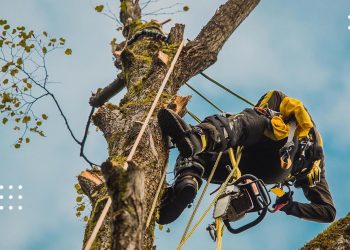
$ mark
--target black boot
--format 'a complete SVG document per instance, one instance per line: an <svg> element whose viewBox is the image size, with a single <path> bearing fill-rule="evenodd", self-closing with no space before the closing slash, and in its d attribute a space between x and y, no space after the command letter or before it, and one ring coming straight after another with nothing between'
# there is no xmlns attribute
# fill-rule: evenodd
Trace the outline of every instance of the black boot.
<svg viewBox="0 0 350 250"><path fill-rule="evenodd" d="M204 173L204 169L202 165L197 162L190 159L179 157L176 163L175 170L176 179L174 184L166 189L163 195L160 206L159 211L159 217L157 221L160 224L168 224L172 222L177 219L189 204L192 203L202 182L201 177Z"/></svg>
<svg viewBox="0 0 350 250"><path fill-rule="evenodd" d="M201 129L198 127L191 127L178 115L170 109L161 109L158 113L158 119L159 125L162 131L165 135L170 136L172 140L176 145L180 152L180 155L185 158L190 157L202 151L203 150L201 140L201 136L204 134L201 134ZM205 137L202 138L205 140Z"/></svg>

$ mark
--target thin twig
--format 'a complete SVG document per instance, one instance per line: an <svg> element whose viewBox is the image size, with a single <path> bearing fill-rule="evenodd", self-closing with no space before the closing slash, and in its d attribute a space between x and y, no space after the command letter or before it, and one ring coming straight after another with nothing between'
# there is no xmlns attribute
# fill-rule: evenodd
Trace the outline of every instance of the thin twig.
<svg viewBox="0 0 350 250"><path fill-rule="evenodd" d="M86 125L84 135L81 144L80 152L80 156L84 158L91 166L91 167L95 166L99 166L97 164L93 163L87 159L85 155L84 154L84 148L88 133L89 127L91 122L91 118L94 112L95 108L96 107L92 107L92 108L89 115L88 120Z"/></svg>

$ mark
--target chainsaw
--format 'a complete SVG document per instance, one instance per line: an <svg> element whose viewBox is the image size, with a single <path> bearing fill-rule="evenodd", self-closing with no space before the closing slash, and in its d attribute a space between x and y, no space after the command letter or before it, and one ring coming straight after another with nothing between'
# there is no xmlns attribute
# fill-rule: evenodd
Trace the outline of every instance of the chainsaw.
<svg viewBox="0 0 350 250"><path fill-rule="evenodd" d="M218 198L215 204L213 215L213 219L222 219L228 231L234 234L240 233L260 223L265 217L271 203L271 199L268 191L263 181L252 175L246 174L227 186L223 192ZM238 228L233 228L230 223L240 220L248 213L252 213L254 212L258 213L258 217L252 221ZM216 237L215 227L215 223L206 227L214 241Z"/></svg>

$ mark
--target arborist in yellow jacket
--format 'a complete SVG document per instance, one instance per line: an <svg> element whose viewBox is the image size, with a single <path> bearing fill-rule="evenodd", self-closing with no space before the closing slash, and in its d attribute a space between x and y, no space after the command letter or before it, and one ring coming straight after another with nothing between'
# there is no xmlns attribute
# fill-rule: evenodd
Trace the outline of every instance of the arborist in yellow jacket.
<svg viewBox="0 0 350 250"><path fill-rule="evenodd" d="M278 199L275 205L287 214L309 220L321 222L332 222L335 218L336 212L325 176L325 165L321 138L310 116L301 101L287 96L279 91L271 91L262 96L254 108L244 110L238 114L225 114L209 116L196 126L190 126L172 110L166 109L161 109L158 114L158 119L161 129L165 135L170 137L180 152L175 167L175 182L167 188L163 195L159 211L158 224L168 224L178 218L183 211L194 199L203 179L207 179L210 173L219 152L224 152L211 183L221 184L230 173L230 162L227 149L231 147L243 146L239 168L242 174L251 174L261 179L267 184L272 184L288 182L303 190L305 197L311 202L306 204L293 201L293 195L284 196Z"/></svg>

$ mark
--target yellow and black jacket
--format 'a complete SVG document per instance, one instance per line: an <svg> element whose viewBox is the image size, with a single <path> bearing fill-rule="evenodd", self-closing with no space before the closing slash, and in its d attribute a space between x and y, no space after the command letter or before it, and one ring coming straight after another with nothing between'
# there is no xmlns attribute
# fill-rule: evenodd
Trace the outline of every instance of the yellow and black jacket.
<svg viewBox="0 0 350 250"><path fill-rule="evenodd" d="M292 175L293 166L287 169L281 168L279 151L286 142L288 137L289 127L288 121L292 118L296 120L297 128L295 135L295 143L304 138L309 138L318 146L322 146L322 140L320 135L317 131L314 122L301 101L287 96L279 91L270 91L261 97L256 106L262 108L267 108L277 112L277 115L270 117L269 122L265 123L264 117L253 114L252 109L247 109L237 115L228 116L227 118L231 123L231 132L233 135L231 139L230 146L244 146L243 152L239 166L242 174L252 174L260 178L267 184L281 183ZM336 212L325 176L325 165L323 153L317 159L312 158L308 161L303 162L305 170L309 172L315 167L320 168L320 181L314 186L306 181L298 184L303 190L305 197L311 202L307 204L293 201L282 210L288 214L309 220L321 222L330 222L334 220ZM198 160L204 165L206 169L203 177L206 178L210 172L217 155L218 150L213 149L202 153L197 156ZM225 167L230 164L226 152L214 177L214 183L219 183L226 178L229 169ZM200 124L207 132L210 127L209 121L213 118L208 117ZM291 154L295 161L298 156L297 147ZM215 131L210 131L210 135L215 135Z"/></svg>

